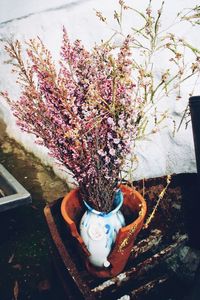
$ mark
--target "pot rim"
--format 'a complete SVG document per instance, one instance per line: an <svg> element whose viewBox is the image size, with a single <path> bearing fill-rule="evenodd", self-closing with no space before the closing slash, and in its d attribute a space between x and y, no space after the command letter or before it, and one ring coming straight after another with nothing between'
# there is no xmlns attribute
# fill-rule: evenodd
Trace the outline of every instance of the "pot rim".
<svg viewBox="0 0 200 300"><path fill-rule="evenodd" d="M147 210L147 205L145 200L141 194L135 190L130 187L129 187L126 185L121 184L120 187L121 190L123 195L123 189L124 187L130 191L133 195L133 197L135 196L139 199L141 206L141 213L135 221L125 226L120 229L120 232L125 232L126 230L130 230L136 223L140 223L146 214ZM69 225L69 226L73 226L74 225L74 221L70 218L65 209L66 202L68 202L72 195L72 194L77 195L79 188L75 188L77 189L72 189L70 192L65 195L61 204L61 213L64 219ZM78 233L77 231L77 235L79 235Z"/></svg>

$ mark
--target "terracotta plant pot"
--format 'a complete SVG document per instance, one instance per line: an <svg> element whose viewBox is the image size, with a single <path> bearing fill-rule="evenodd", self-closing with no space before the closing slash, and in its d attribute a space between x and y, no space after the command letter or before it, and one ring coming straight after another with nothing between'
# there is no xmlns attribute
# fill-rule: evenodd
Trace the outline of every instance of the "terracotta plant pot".
<svg viewBox="0 0 200 300"><path fill-rule="evenodd" d="M88 260L90 254L80 235L78 231L80 219L82 216L84 211L84 207L79 197L79 189L75 189L69 192L64 198L61 205L61 212L64 219L72 235L76 240L79 245L82 252L85 258L88 271L96 276L101 277L107 278L115 276L121 272L124 268L127 262L136 237L141 229L142 228L147 209L145 200L138 192L133 189L129 187L124 185L120 185L120 188L124 196L124 200L122 208L122 211L125 217L127 224L127 219L131 220L127 226L121 228L118 233L115 243L111 252L108 257L110 264L110 268L100 268L92 266Z"/></svg>

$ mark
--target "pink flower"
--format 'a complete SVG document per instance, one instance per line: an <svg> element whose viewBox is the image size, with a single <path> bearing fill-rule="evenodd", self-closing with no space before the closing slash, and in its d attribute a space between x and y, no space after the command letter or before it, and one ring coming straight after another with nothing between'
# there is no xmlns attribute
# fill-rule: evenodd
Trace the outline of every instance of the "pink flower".
<svg viewBox="0 0 200 300"><path fill-rule="evenodd" d="M118 138L114 138L113 140L114 144L119 144L120 143L120 139Z"/></svg>
<svg viewBox="0 0 200 300"><path fill-rule="evenodd" d="M106 152L105 152L101 149L97 151L100 156L104 157L106 154Z"/></svg>
<svg viewBox="0 0 200 300"><path fill-rule="evenodd" d="M113 136L110 132L107 134L108 138L109 139L111 139L109 140L113 139Z"/></svg>
<svg viewBox="0 0 200 300"><path fill-rule="evenodd" d="M111 148L110 148L109 150L109 154L113 156L115 156L115 152L116 154L115 149Z"/></svg>
<svg viewBox="0 0 200 300"><path fill-rule="evenodd" d="M118 122L118 125L122 128L123 128L125 124L124 120L120 119Z"/></svg>
<svg viewBox="0 0 200 300"><path fill-rule="evenodd" d="M113 118L109 117L107 120L107 123L110 125L114 125L115 124Z"/></svg>
<svg viewBox="0 0 200 300"><path fill-rule="evenodd" d="M107 155L105 158L105 162L108 164L110 161L110 159Z"/></svg>

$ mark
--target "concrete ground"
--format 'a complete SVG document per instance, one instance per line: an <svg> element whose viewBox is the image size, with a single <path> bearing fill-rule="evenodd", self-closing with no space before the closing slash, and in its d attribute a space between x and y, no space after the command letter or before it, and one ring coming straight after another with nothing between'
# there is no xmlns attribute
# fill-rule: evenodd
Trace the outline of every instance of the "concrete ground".
<svg viewBox="0 0 200 300"><path fill-rule="evenodd" d="M42 165L40 161L31 154L26 152L21 146L7 136L5 130L5 125L0 121L0 163L32 194L32 204L0 213L0 299L5 300L17 299L19 300L32 299L30 300L58 299L59 291L52 273L52 269L49 252L48 237L48 232L43 213L43 209L46 203L63 196L67 192L68 188L66 184L55 176L51 169Z"/></svg>

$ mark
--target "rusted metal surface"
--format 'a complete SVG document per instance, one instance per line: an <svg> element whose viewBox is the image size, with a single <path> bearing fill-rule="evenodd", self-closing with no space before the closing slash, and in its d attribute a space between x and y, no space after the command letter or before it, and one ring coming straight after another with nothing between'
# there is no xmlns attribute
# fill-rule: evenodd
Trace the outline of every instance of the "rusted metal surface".
<svg viewBox="0 0 200 300"><path fill-rule="evenodd" d="M157 278L146 283L138 288L137 288L133 290L128 291L128 293L127 293L121 297L116 300L137 300L145 295L146 295L155 288L167 282L169 278L169 276L168 275L164 275Z"/></svg>
<svg viewBox="0 0 200 300"><path fill-rule="evenodd" d="M104 294L114 293L117 285L118 288L131 280L133 280L137 277L141 277L145 275L149 270L154 268L163 260L167 258L171 255L180 247L186 242L188 238L187 235L181 235L174 244L172 244L145 260L140 263L136 266L125 272L120 273L118 276L111 278L111 279L104 282L98 286L93 289L92 291L96 293L101 293L101 296L106 295Z"/></svg>
<svg viewBox="0 0 200 300"><path fill-rule="evenodd" d="M178 207L182 201L181 190L177 185L172 185L150 229L143 232L138 238L136 245L133 246L130 258L124 271L117 276L108 280L96 278L89 273L85 268L84 259L80 254L76 243L69 233L60 213L61 199L50 205L45 207L45 215L49 229L52 243L51 253L55 268L65 293L65 300L78 299L90 300L94 299L125 300L131 299L146 300L151 292L166 285L170 282L171 275L165 267L165 260L178 251L187 241L188 237L185 232L183 215L181 215L181 211ZM150 191L150 195L146 195L149 200L149 211L153 206L153 201L151 198L156 190L155 181L153 187ZM162 188L159 183L158 189Z"/></svg>
<svg viewBox="0 0 200 300"><path fill-rule="evenodd" d="M143 254L149 251L149 250L156 249L159 245L160 244L163 237L161 230L155 229L151 231L149 236L147 238L140 241L139 241L136 246L135 244L132 248L131 255L129 259L130 260L136 259L139 255Z"/></svg>

